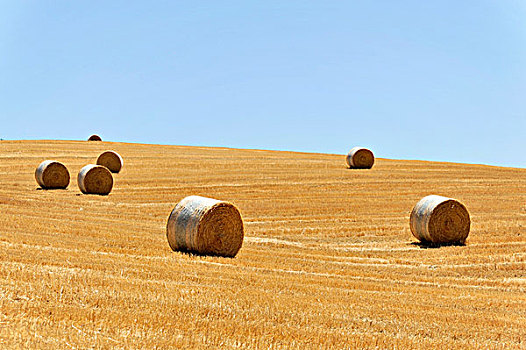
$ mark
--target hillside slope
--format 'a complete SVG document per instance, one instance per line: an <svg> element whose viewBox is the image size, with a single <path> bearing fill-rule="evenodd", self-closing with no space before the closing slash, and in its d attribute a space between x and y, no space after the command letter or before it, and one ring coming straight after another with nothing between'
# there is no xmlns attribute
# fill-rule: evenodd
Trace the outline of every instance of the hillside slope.
<svg viewBox="0 0 526 350"><path fill-rule="evenodd" d="M526 348L526 170L462 164L378 159L373 170L348 170L344 164L344 156L266 151L93 142L55 141L0 141L0 343L3 348L165 348L195 347L238 348L413 348ZM200 257L170 251L164 229L171 210L180 199L193 194L231 201L241 210L245 224L245 242L236 258ZM428 193L449 196L464 202L470 212L473 226L466 245L426 249L416 244L409 230L409 213L416 202ZM107 149L114 149L124 157L124 169L116 176L114 189L109 196L81 195L76 182L77 171ZM67 190L40 191L34 179L35 168L44 159L60 160L70 169L72 182Z"/></svg>

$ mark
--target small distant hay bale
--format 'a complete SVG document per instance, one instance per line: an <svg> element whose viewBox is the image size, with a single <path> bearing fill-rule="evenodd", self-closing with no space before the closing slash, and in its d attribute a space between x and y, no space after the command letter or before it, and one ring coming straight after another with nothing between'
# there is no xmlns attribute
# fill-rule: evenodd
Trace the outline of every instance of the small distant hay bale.
<svg viewBox="0 0 526 350"><path fill-rule="evenodd" d="M105 151L98 157L97 161L97 165L101 165L107 168L113 173L119 173L123 165L123 161L122 158L117 152L113 151Z"/></svg>
<svg viewBox="0 0 526 350"><path fill-rule="evenodd" d="M179 202L172 211L169 217L167 225L167 234L168 242L172 250L177 251L185 251L205 255L213 255L227 257L234 257L241 248L244 236L244 231L242 218L238 210L233 204L226 202L199 196L188 196Z"/></svg>
<svg viewBox="0 0 526 350"><path fill-rule="evenodd" d="M91 135L88 139L88 141L102 141L101 137L95 134Z"/></svg>
<svg viewBox="0 0 526 350"><path fill-rule="evenodd" d="M41 188L46 189L64 189L68 187L70 180L70 176L69 172L65 166L61 163L57 161L49 160L45 160L38 166L35 172L35 177L37 182Z"/></svg>
<svg viewBox="0 0 526 350"><path fill-rule="evenodd" d="M470 216L465 206L454 199L435 195L430 195L423 198L416 204L411 213L410 220L410 226L412 234L423 243L444 244L464 244L470 230Z"/></svg>
<svg viewBox="0 0 526 350"><path fill-rule="evenodd" d="M91 194L106 195L110 193L112 189L113 185L113 178L111 172L105 167L98 165L90 164L83 167L80 171L77 178L78 182L78 186L82 193L87 194Z"/></svg>
<svg viewBox="0 0 526 350"><path fill-rule="evenodd" d="M368 169L372 168L375 160L373 152L368 149L361 147L355 147L351 149L346 158L346 162L350 169Z"/></svg>

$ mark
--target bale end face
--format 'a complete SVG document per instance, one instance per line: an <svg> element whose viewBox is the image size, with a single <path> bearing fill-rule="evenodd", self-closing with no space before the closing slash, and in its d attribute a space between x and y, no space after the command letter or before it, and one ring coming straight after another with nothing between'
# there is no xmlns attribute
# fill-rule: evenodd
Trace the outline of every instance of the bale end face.
<svg viewBox="0 0 526 350"><path fill-rule="evenodd" d="M346 162L349 168L354 169L370 169L374 164L375 159L373 152L368 149L361 147L353 147L346 157Z"/></svg>
<svg viewBox="0 0 526 350"><path fill-rule="evenodd" d="M113 173L119 173L123 165L123 161L122 158L117 152L113 151L106 151L99 156L97 160L97 165L101 165L107 168Z"/></svg>
<svg viewBox="0 0 526 350"><path fill-rule="evenodd" d="M77 178L78 182L78 186L82 193L87 194L91 194L106 195L110 193L112 189L113 185L113 177L108 169L104 167L99 165L89 164L82 168L79 173Z"/></svg>
<svg viewBox="0 0 526 350"><path fill-rule="evenodd" d="M88 141L102 141L101 137L95 134L93 135L91 135L88 139Z"/></svg>
<svg viewBox="0 0 526 350"><path fill-rule="evenodd" d="M46 189L64 189L68 187L70 180L70 175L68 170L62 163L55 161L50 160L46 160L41 163L37 168L35 172L35 177L38 184L41 188Z"/></svg>
<svg viewBox="0 0 526 350"><path fill-rule="evenodd" d="M412 234L423 243L442 244L464 244L470 230L470 220L469 213L463 204L451 198L433 195L430 195L423 198L416 204L411 213L410 218L410 226Z"/></svg>
<svg viewBox="0 0 526 350"><path fill-rule="evenodd" d="M169 217L167 225L167 237L170 247L175 251L183 251L206 255L213 255L227 257L234 257L238 252L242 245L244 234L243 223L242 218L238 210L233 204L209 198L197 196L189 196L180 201L172 211Z"/></svg>

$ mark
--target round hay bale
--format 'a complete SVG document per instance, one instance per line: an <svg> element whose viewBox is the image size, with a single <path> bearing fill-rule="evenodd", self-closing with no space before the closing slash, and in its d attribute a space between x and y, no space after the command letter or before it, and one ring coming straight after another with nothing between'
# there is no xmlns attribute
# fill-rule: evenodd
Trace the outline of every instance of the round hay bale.
<svg viewBox="0 0 526 350"><path fill-rule="evenodd" d="M346 162L350 169L368 169L372 168L375 160L373 152L368 149L361 147L355 147L351 149L346 158Z"/></svg>
<svg viewBox="0 0 526 350"><path fill-rule="evenodd" d="M61 163L56 161L50 160L45 160L38 166L35 172L35 177L37 182L41 188L46 189L64 189L68 187L70 180L70 176L69 172L65 166Z"/></svg>
<svg viewBox="0 0 526 350"><path fill-rule="evenodd" d="M88 141L102 141L101 137L95 134L91 135L88 139Z"/></svg>
<svg viewBox="0 0 526 350"><path fill-rule="evenodd" d="M168 242L172 250L177 251L186 251L204 255L214 255L228 257L234 257L238 252L242 245L244 234L243 223L242 218L238 210L233 204L226 202L198 196L188 196L179 202L172 211L169 217L167 225L167 234Z"/></svg>
<svg viewBox="0 0 526 350"><path fill-rule="evenodd" d="M122 167L123 163L122 157L116 152L114 151L105 151L98 157L97 161L97 165L101 165L107 168L113 173L119 173Z"/></svg>
<svg viewBox="0 0 526 350"><path fill-rule="evenodd" d="M470 219L469 214L465 206L454 199L435 195L430 195L423 198L416 204L411 213L410 220L410 226L412 234L423 243L446 244L464 244L470 230Z"/></svg>
<svg viewBox="0 0 526 350"><path fill-rule="evenodd" d="M112 189L113 185L113 178L109 170L105 167L98 165L90 164L83 167L80 171L77 178L78 182L79 189L85 194L93 194L106 195L110 193Z"/></svg>

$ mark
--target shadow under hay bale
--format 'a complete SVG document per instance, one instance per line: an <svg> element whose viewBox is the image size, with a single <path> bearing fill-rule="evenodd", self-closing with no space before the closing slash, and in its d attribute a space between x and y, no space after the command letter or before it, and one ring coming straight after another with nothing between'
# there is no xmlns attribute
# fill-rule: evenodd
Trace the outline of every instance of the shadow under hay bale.
<svg viewBox="0 0 526 350"><path fill-rule="evenodd" d="M65 166L61 163L57 161L49 160L45 160L38 166L35 172L35 177L38 184L42 189L64 189L68 187L70 180L70 176L69 172Z"/></svg>
<svg viewBox="0 0 526 350"><path fill-rule="evenodd" d="M230 203L200 196L189 196L180 201L171 212L167 225L167 239L172 250L186 252L199 255L211 255L227 257L234 257L241 248L244 236L243 221L238 209Z"/></svg>
<svg viewBox="0 0 526 350"><path fill-rule="evenodd" d="M113 185L113 178L110 171L106 168L99 165L89 164L82 168L79 173L77 178L78 182L78 186L82 193L87 194L91 194L106 195L110 193L112 189Z"/></svg>
<svg viewBox="0 0 526 350"><path fill-rule="evenodd" d="M361 147L353 147L350 151L346 157L346 163L350 169L370 169L374 164L375 158L373 152L368 149Z"/></svg>
<svg viewBox="0 0 526 350"><path fill-rule="evenodd" d="M117 152L113 151L107 151L105 152L104 152L98 157L97 161L97 165L99 165L103 166L107 168L113 173L119 173L123 165L123 161L122 158Z"/></svg>
<svg viewBox="0 0 526 350"><path fill-rule="evenodd" d="M410 245L417 246L422 249L437 249L442 247L457 246L466 246L466 244L465 243L457 242L441 243L425 242L411 242Z"/></svg>
<svg viewBox="0 0 526 350"><path fill-rule="evenodd" d="M470 219L469 214L465 206L461 203L451 198L434 195L430 195L423 198L416 204L411 213L410 218L410 226L412 234L424 245L463 245L470 231Z"/></svg>
<svg viewBox="0 0 526 350"><path fill-rule="evenodd" d="M91 135L88 139L88 141L102 141L101 137L95 134Z"/></svg>

